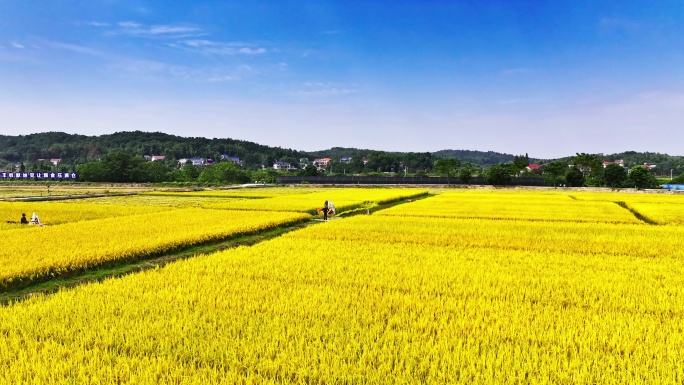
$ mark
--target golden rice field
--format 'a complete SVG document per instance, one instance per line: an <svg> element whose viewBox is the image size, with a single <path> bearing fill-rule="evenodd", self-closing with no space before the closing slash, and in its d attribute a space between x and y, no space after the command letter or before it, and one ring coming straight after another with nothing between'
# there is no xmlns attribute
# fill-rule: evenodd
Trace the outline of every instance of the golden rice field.
<svg viewBox="0 0 684 385"><path fill-rule="evenodd" d="M34 212L37 214L41 222L49 226L57 225L65 223L81 221L133 215L163 211L169 208L161 206L134 207L130 205L122 204L107 207L97 203L99 199L94 198L87 199L52 202L0 202L0 222L5 225L1 229L16 229L25 228L29 227L18 224L24 212L29 220ZM14 224L7 224L8 221L17 223Z"/></svg>
<svg viewBox="0 0 684 385"><path fill-rule="evenodd" d="M617 202L623 202L627 207L632 208L651 221L661 225L684 225L684 194L654 194L602 193L595 193L593 194L582 194L572 195L574 199L583 200Z"/></svg>
<svg viewBox="0 0 684 385"><path fill-rule="evenodd" d="M48 185L28 185L0 184L0 199L22 197L66 196L90 194L106 194L123 193L145 191L150 190L150 188L138 187L99 186L75 185L65 185L57 183L50 183L48 192Z"/></svg>
<svg viewBox="0 0 684 385"><path fill-rule="evenodd" d="M339 212L365 207L371 207L389 202L418 197L427 194L427 190L421 189L393 188L384 189L376 188L331 188L320 191L308 192L306 190L299 194L290 194L269 198L215 203L206 205L205 208L220 209L281 211L302 212L315 214L317 209L322 207L325 201L332 201Z"/></svg>
<svg viewBox="0 0 684 385"><path fill-rule="evenodd" d="M43 279L51 275L57 275L76 270L82 270L108 262L141 258L176 248L223 238L242 233L249 233L283 224L304 220L309 215L293 213L253 212L227 212L222 210L181 209L163 212L72 223L48 227L25 226L31 230L4 230L0 243L0 287L12 286L18 281L22 282Z"/></svg>
<svg viewBox="0 0 684 385"><path fill-rule="evenodd" d="M599 193L545 193L526 191L505 192L487 190L448 192L365 215L319 223L255 245L176 262L161 268L17 302L0 309L0 384L30 383L181 384L678 384L684 383L684 273L684 227L651 225L625 215L634 215ZM210 212L222 213L226 223L261 223L262 218L292 220L303 214L197 209L173 210L179 224ZM369 193L362 201L380 201L382 189L350 189L340 194ZM667 208L669 196L650 195L645 203ZM130 232L117 239L150 238L156 235ZM506 202L512 208L497 217L492 213ZM115 218L96 221L111 230ZM464 210L488 213L477 217L464 216ZM232 203L264 202L276 198L227 202ZM292 206L295 197L306 199L304 195L281 198ZM81 226L83 221L53 227ZM158 232L175 232L171 225ZM162 212L137 217L163 216ZM199 235L204 226L196 222Z"/></svg>
<svg viewBox="0 0 684 385"><path fill-rule="evenodd" d="M389 215L433 217L518 220L533 221L560 221L583 222L626 223L641 223L638 219L628 211L613 202L605 201L574 200L565 194L532 192L505 193L485 191L465 191L447 192L427 200L420 201L410 205L402 205L382 211L379 215Z"/></svg>
<svg viewBox="0 0 684 385"><path fill-rule="evenodd" d="M303 188L281 187L273 188L255 187L253 188L230 189L220 190L210 190L183 192L163 191L154 191L141 193L144 195L177 197L207 197L230 198L264 198L277 197L285 195L310 193L315 190L311 188Z"/></svg>
<svg viewBox="0 0 684 385"><path fill-rule="evenodd" d="M188 196L166 195L159 194L157 195L140 194L131 196L110 196L87 200L89 203L101 205L128 206L149 206L163 208L201 208L207 205L219 202L225 202L248 198L221 197L213 196ZM64 201L65 204L80 204L79 200Z"/></svg>

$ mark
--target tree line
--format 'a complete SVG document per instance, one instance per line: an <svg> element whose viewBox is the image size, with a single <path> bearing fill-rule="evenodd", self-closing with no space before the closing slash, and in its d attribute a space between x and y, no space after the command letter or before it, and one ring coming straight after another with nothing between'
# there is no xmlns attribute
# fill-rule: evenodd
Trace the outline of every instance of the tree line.
<svg viewBox="0 0 684 385"><path fill-rule="evenodd" d="M55 132L17 136L0 136L0 168L8 169L19 163L18 171L77 171L80 180L110 182L154 182L242 183L248 181L274 181L279 172L271 168L276 161L288 162L297 168L287 172L302 175L395 175L422 176L436 175L457 178L463 183L468 183L474 176L485 177L490 184L506 184L514 177L531 177L544 178L549 186L655 187L658 183L652 171L638 165L645 162L657 164L661 174L669 167L673 176L680 175L672 182L684 181L684 158L654 153L629 152L607 156L579 153L574 156L543 162L528 156L463 150L445 150L433 153L425 152L390 152L336 147L326 150L309 152L266 146L251 142L229 139L187 138L161 133L150 133L134 131L92 137ZM211 158L217 161L215 165L208 167L196 167L189 164L179 164L178 159L191 157ZM222 154L241 157L241 165L218 161ZM332 158L325 168L319 169L310 163L316 158ZM613 160L623 158L630 169L614 164L603 167L602 160ZM143 159L142 155L165 155L166 160L150 162ZM538 169L527 169L533 161L542 164ZM56 167L49 161L54 157L62 161Z"/></svg>

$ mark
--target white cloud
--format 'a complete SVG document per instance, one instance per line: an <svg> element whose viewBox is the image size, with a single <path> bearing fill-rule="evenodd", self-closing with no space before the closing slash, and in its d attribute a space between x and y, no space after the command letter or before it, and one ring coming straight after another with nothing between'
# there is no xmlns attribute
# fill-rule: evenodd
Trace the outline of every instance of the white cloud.
<svg viewBox="0 0 684 385"><path fill-rule="evenodd" d="M250 66L245 65L241 65L233 67L191 67L171 64L152 60L124 59L122 58L111 64L109 69L123 77L147 81L183 81L203 83L210 83L238 81L246 77L257 75L259 72Z"/></svg>
<svg viewBox="0 0 684 385"><path fill-rule="evenodd" d="M253 55L258 54L262 54L266 52L266 49L262 48L255 48L243 47L238 50L239 53L244 54Z"/></svg>
<svg viewBox="0 0 684 385"><path fill-rule="evenodd" d="M134 21L125 21L117 23L119 29L113 33L141 37L170 37L175 38L200 35L202 31L201 29L193 26L181 25L155 25L147 26Z"/></svg>
<svg viewBox="0 0 684 385"><path fill-rule="evenodd" d="M107 56L106 54L100 51L83 46L79 45L65 43L59 42L50 42L46 43L52 48L61 49L88 55L102 57Z"/></svg>
<svg viewBox="0 0 684 385"><path fill-rule="evenodd" d="M106 27L110 26L110 24L105 22L87 22L86 25L97 27Z"/></svg>
<svg viewBox="0 0 684 385"><path fill-rule="evenodd" d="M193 27L174 26L164 25L159 25L157 26L153 26L148 29L149 33L154 35L161 34L165 34L174 33L172 34L181 33L196 32L200 29Z"/></svg>
<svg viewBox="0 0 684 385"><path fill-rule="evenodd" d="M26 47L20 44L15 42L12 42L10 43L12 47L19 49L23 49Z"/></svg>
<svg viewBox="0 0 684 385"><path fill-rule="evenodd" d="M124 22L119 22L118 25L119 27L127 29L134 29L141 28L142 26L142 24L135 22L130 21L126 21Z"/></svg>
<svg viewBox="0 0 684 385"><path fill-rule="evenodd" d="M220 42L208 40L185 40L180 42L180 45L173 45L176 47L207 55L217 55L221 56L240 55L258 55L265 54L268 50L250 43L240 42Z"/></svg>
<svg viewBox="0 0 684 385"><path fill-rule="evenodd" d="M292 93L294 96L305 97L329 97L349 95L358 93L358 91L354 85L344 85L332 83L320 82L305 82L302 89L300 89Z"/></svg>

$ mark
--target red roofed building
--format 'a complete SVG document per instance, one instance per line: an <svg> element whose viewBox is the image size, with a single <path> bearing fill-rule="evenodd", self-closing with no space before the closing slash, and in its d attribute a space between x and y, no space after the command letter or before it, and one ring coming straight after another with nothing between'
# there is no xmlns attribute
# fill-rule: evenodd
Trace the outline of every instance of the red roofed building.
<svg viewBox="0 0 684 385"><path fill-rule="evenodd" d="M325 168L332 159L330 158L317 158L319 159L314 159L313 163L318 169L322 169Z"/></svg>

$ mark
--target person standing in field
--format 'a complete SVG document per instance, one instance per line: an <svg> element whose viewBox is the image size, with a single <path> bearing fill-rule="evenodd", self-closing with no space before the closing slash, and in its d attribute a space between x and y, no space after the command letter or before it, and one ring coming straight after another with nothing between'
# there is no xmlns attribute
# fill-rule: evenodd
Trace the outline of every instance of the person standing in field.
<svg viewBox="0 0 684 385"><path fill-rule="evenodd" d="M23 212L21 218L20 223L23 224L28 224L29 222L26 217L26 214L24 213Z"/></svg>
<svg viewBox="0 0 684 385"><path fill-rule="evenodd" d="M324 203L323 210L323 218L326 222L328 219L328 202L327 199Z"/></svg>

